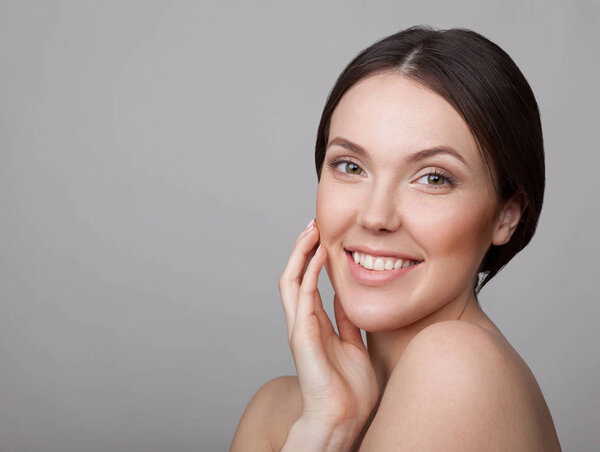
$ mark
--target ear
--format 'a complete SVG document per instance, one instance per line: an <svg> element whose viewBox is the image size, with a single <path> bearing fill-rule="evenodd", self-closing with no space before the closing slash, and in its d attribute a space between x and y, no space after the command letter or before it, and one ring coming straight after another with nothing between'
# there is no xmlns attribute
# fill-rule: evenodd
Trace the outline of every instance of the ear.
<svg viewBox="0 0 600 452"><path fill-rule="evenodd" d="M496 225L493 236L492 244L497 246L506 244L509 241L517 227L521 218L522 214L527 206L527 203L523 194L521 193L516 193L504 204L500 212Z"/></svg>

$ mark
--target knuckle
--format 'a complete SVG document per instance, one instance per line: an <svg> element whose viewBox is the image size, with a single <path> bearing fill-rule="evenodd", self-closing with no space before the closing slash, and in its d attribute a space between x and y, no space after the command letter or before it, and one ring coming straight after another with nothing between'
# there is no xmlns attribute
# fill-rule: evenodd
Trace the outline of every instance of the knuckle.
<svg viewBox="0 0 600 452"><path fill-rule="evenodd" d="M300 286L299 293L299 298L314 297L316 293L316 287L315 287L311 284L303 284Z"/></svg>
<svg viewBox="0 0 600 452"><path fill-rule="evenodd" d="M292 333L289 340L291 348L295 348L298 346L299 342L298 336L297 333L293 332Z"/></svg>
<svg viewBox="0 0 600 452"><path fill-rule="evenodd" d="M278 280L278 286L280 290L282 290L286 288L292 281L287 272L283 272L285 273L282 273Z"/></svg>
<svg viewBox="0 0 600 452"><path fill-rule="evenodd" d="M286 267L281 273L279 277L279 283L280 283L284 282L287 278L288 272L288 268Z"/></svg>

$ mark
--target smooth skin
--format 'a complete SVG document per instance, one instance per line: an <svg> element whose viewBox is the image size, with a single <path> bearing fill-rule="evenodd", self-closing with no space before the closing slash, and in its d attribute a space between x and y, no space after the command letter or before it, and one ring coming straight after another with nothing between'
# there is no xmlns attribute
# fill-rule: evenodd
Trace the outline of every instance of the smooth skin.
<svg viewBox="0 0 600 452"><path fill-rule="evenodd" d="M288 337L298 376L277 378L265 384L254 396L243 415L231 445L231 451L553 451L560 449L552 419L534 375L478 304L473 289L477 268L489 246L507 243L517 226L524 204L520 195L502 203L497 197L491 175L465 122L442 97L397 73L381 73L358 82L343 97L332 116L328 146L317 195L317 220L299 235L279 284L288 331ZM370 285L356 280L349 270L348 251L360 246L394 251L420 262L412 270L384 285ZM324 310L316 282L324 265L335 290L334 307L338 334ZM441 145L452 148L456 153L422 151ZM368 348L363 342L359 330L366 329Z"/></svg>

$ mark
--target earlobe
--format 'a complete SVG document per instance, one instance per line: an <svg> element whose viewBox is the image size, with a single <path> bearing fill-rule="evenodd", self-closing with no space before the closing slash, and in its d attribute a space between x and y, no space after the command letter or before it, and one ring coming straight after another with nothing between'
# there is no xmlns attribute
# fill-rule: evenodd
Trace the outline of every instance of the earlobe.
<svg viewBox="0 0 600 452"><path fill-rule="evenodd" d="M517 227L527 204L525 198L521 193L517 193L509 200L505 203L499 215L493 237L492 244L498 246L506 244L509 241Z"/></svg>

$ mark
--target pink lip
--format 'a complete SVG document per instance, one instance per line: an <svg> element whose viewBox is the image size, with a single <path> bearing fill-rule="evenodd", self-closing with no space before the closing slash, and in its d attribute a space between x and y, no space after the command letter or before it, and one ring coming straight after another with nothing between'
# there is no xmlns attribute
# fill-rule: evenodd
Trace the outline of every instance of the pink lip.
<svg viewBox="0 0 600 452"><path fill-rule="evenodd" d="M355 263L351 253L345 252L350 271L354 279L361 284L371 286L379 286L388 284L406 274L420 265L420 264L398 269L381 271L369 270ZM389 254L385 255L392 258Z"/></svg>
<svg viewBox="0 0 600 452"><path fill-rule="evenodd" d="M349 246L344 248L351 253L355 251L361 253L370 255L376 257L387 257L406 260L420 261L420 259L406 255L399 254L399 253L392 250L380 249L373 249L366 246Z"/></svg>

